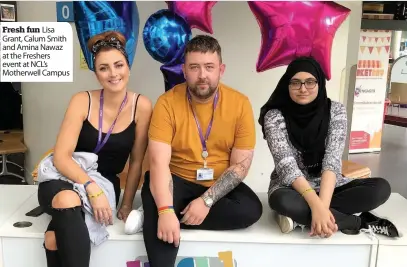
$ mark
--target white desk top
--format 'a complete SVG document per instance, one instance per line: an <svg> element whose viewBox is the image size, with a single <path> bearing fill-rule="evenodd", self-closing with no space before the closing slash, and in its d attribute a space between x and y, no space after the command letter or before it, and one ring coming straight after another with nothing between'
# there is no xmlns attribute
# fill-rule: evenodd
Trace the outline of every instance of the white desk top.
<svg viewBox="0 0 407 267"><path fill-rule="evenodd" d="M380 217L388 219L396 226L399 231L403 236L399 238L391 238L381 235L375 235L379 240L379 244L391 245L400 246L400 245L405 246L407 245L407 200L398 193L392 193L388 201L381 206L371 212L373 214Z"/></svg>
<svg viewBox="0 0 407 267"><path fill-rule="evenodd" d="M1 184L0 187L0 226L12 216L14 212L16 212L21 205L31 196L37 192L37 186L23 185L5 185Z"/></svg>
<svg viewBox="0 0 407 267"><path fill-rule="evenodd" d="M345 235L339 232L330 238L326 239L314 238L309 237L306 229L302 233L301 227L288 234L283 234L273 218L273 214L267 204L267 197L265 193L260 195L264 206L263 215L257 224L247 229L232 231L222 231L182 230L181 235L183 241L233 242L254 243L287 244L350 244L354 245L377 244L377 241L369 238L367 234L351 235ZM43 238L50 219L50 215L44 214L38 217L26 217L25 213L38 206L37 195L35 191L29 198L18 210L14 215L5 222L0 228L0 236L4 237ZM142 233L127 236L124 232L124 223L115 217L114 225L108 227L110 234L110 240L143 240ZM19 221L28 221L33 223L32 227L24 228L17 228L12 225ZM138 203L139 194L134 201Z"/></svg>

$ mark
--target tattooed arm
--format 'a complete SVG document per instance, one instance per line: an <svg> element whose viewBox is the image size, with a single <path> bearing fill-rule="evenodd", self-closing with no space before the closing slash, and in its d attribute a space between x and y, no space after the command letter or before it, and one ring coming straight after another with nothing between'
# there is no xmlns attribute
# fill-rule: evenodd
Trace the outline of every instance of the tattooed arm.
<svg viewBox="0 0 407 267"><path fill-rule="evenodd" d="M230 167L224 171L222 175L217 180L203 195L203 197L208 196L213 199L213 203L215 203L231 191L236 187L244 180L247 175L252 162L254 150L245 150L233 148L232 150L230 162Z"/></svg>
<svg viewBox="0 0 407 267"><path fill-rule="evenodd" d="M169 167L169 163L171 158L171 146L165 143L159 142L150 139L149 146L150 177L150 189L154 199L157 207L169 206L173 206L173 182Z"/></svg>
<svg viewBox="0 0 407 267"><path fill-rule="evenodd" d="M213 199L213 203L215 203L239 185L246 177L252 162L256 140L254 120L252 107L248 98L236 98L237 105L241 107L235 130L235 138L234 147L232 150L230 160L230 165L209 189L202 195L203 199L207 196Z"/></svg>

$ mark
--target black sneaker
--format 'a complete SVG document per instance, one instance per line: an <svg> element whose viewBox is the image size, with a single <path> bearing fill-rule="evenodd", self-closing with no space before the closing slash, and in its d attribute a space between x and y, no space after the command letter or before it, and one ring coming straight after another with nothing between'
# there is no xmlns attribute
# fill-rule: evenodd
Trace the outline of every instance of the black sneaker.
<svg viewBox="0 0 407 267"><path fill-rule="evenodd" d="M371 231L376 234L381 234L390 237L400 237L398 230L394 224L388 220L386 219L380 218L376 216L369 212L364 212L359 215L362 221L362 225L361 228L367 229Z"/></svg>

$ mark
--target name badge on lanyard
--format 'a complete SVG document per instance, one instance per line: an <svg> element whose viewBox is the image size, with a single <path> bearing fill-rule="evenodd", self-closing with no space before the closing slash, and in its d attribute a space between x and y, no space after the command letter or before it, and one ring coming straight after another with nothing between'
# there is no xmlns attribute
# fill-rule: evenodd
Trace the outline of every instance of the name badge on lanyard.
<svg viewBox="0 0 407 267"><path fill-rule="evenodd" d="M214 170L210 168L207 168L207 159L209 155L206 144L212 127L214 116L215 111L218 101L218 92L220 91L217 91L214 98L213 107L213 113L209 124L204 138L203 134L202 129L192 106L192 101L189 89L187 89L187 94L188 100L191 106L191 108L197 127L202 147L202 151L201 155L203 159L204 163L203 166L204 167L197 170L196 179L201 181L208 180L213 180L214 178Z"/></svg>
<svg viewBox="0 0 407 267"><path fill-rule="evenodd" d="M102 89L100 95L100 99L99 118L99 132L97 144L95 149L94 152L96 154L99 152L106 143L111 134L113 130L119 115L126 103L127 99L127 91L124 99L125 100L123 100L117 115L115 119L102 142L102 134L103 114L103 110L104 96L103 91L104 93L104 89Z"/></svg>

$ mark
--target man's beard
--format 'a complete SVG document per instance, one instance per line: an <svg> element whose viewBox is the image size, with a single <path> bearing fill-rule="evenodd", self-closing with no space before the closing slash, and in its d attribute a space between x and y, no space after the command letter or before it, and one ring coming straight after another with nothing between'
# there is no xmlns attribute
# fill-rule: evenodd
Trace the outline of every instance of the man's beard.
<svg viewBox="0 0 407 267"><path fill-rule="evenodd" d="M202 100L205 100L210 98L215 92L217 88L217 85L216 87L212 87L210 84L206 83L204 84L208 87L203 90L199 88L200 84L202 85L204 83L198 83L193 86L189 86L190 92L196 97Z"/></svg>

